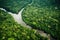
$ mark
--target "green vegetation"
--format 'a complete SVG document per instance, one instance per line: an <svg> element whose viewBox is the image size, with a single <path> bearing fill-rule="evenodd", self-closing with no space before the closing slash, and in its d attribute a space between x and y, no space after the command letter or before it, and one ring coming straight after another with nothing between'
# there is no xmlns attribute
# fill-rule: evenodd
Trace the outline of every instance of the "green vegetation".
<svg viewBox="0 0 60 40"><path fill-rule="evenodd" d="M31 4L26 6L24 11L23 12L22 17L25 22L26 23L32 27L33 28L37 29L42 30L47 33L50 34L51 34L52 37L57 38L57 40L60 40L60 28L59 30L60 26L60 1L58 0L32 0L32 3ZM58 35L57 36L57 34L58 34Z"/></svg>
<svg viewBox="0 0 60 40"><path fill-rule="evenodd" d="M1 7L5 9L6 9L6 10L11 12L18 13L19 10L20 12L20 9L24 8L26 5L31 3L31 0L0 0L0 9Z"/></svg>
<svg viewBox="0 0 60 40"><path fill-rule="evenodd" d="M45 32L49 34L54 38L56 38L56 40L60 40L60 1L58 0L0 0L0 8L3 8L10 12L18 13L22 8L25 8L23 12L22 17L24 22L29 25L33 28L34 28L34 29L30 29L23 27L14 21L15 20L11 17L12 16L8 14L8 13L1 10L0 11L0 32L1 36L0 34L0 40L47 40L47 38L40 36L40 34L35 31L37 30L33 30L36 29L43 30Z"/></svg>
<svg viewBox="0 0 60 40"><path fill-rule="evenodd" d="M6 12L5 12L1 10L0 11L0 40L49 40L47 38L43 37L34 29L29 29L25 27L23 27L19 24L15 22L12 16Z"/></svg>
<svg viewBox="0 0 60 40"><path fill-rule="evenodd" d="M52 7L54 6L46 7L37 7L30 5L26 6L26 7L23 12L22 17L24 22L31 26L33 28L37 29L42 30L47 33L50 34L51 34L51 36L58 39L59 40L60 34L60 28L59 30L60 26L60 9L59 11L58 7Z"/></svg>
<svg viewBox="0 0 60 40"><path fill-rule="evenodd" d="M60 6L60 4L59 0L0 0L0 9L1 7L7 10L8 11L15 12L13 13L18 13L21 9L25 7L26 5L31 4L34 6L42 7L49 6ZM60 10L60 7L59 8Z"/></svg>
<svg viewBox="0 0 60 40"><path fill-rule="evenodd" d="M60 0L32 0L32 6L41 7L45 7L48 6L46 7L54 6L52 7L56 6L59 7L59 10L60 8L59 5L60 7Z"/></svg>

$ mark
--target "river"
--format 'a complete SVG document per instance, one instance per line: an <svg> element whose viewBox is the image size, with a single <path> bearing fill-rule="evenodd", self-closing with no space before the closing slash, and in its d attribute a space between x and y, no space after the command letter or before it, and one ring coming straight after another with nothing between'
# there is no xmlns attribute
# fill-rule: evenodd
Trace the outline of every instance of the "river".
<svg viewBox="0 0 60 40"><path fill-rule="evenodd" d="M22 19L22 15L21 15L24 9L25 8L21 9L18 13L18 14L10 12L8 12L10 15L11 13L11 15L17 23L24 27L26 27L30 29L32 28L32 27L26 24ZM49 40L50 40L50 34L47 34L43 32L45 31L37 30L40 34L42 36L49 38ZM6 10L2 8L0 8L2 10L6 12Z"/></svg>

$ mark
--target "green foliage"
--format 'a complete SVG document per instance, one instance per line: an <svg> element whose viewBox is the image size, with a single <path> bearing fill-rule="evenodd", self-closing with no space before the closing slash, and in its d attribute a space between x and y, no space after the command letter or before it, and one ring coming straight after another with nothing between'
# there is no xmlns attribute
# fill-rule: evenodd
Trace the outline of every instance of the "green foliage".
<svg viewBox="0 0 60 40"><path fill-rule="evenodd" d="M32 0L32 6L44 7L47 6L47 7L52 6L60 6L60 0Z"/></svg>
<svg viewBox="0 0 60 40"><path fill-rule="evenodd" d="M15 22L12 16L6 12L5 12L1 10L0 11L0 24L1 22L0 27L0 40L49 40L47 38L43 37L34 29L29 29L25 27L23 27L19 24Z"/></svg>
<svg viewBox="0 0 60 40"><path fill-rule="evenodd" d="M60 6L60 1L58 0L0 0L0 7L1 7L7 10L8 11L15 12L13 13L18 13L21 9L25 7L26 5L31 4L34 6L42 7L47 6ZM60 7L59 8L60 10Z"/></svg>
<svg viewBox="0 0 60 40"><path fill-rule="evenodd" d="M1 7L7 10L8 11L15 12L13 13L18 13L19 10L20 12L20 9L24 8L26 5L31 3L31 0L0 0L0 7Z"/></svg>
<svg viewBox="0 0 60 40"><path fill-rule="evenodd" d="M24 21L29 25L36 29L42 30L49 34L51 34L52 37L53 35L53 37L58 39L56 40L60 40L60 28L59 30L60 26L60 1L58 0L0 0L0 8L3 8L7 10L8 11L16 13L20 11L20 9L24 8L25 7L26 7L24 11L23 12L22 16ZM36 30L31 30L23 27L15 22L13 18L11 17L12 16L7 13L1 10L0 11L0 35L1 33L0 39L3 40L3 39L6 40L47 40L47 39L42 37L38 34L34 32L32 32ZM25 6L29 4L31 6ZM24 31L23 32L23 30L24 30ZM58 34L58 35L57 36L57 34Z"/></svg>
<svg viewBox="0 0 60 40"><path fill-rule="evenodd" d="M58 39L60 36L60 35L56 35L59 34L60 34L60 30L59 32L60 28L59 30L60 26L60 9L59 11L58 7L52 7L54 6L46 7L39 7L39 8L34 6L28 5L24 10L22 16L22 17L25 22L26 23L32 27L33 28L37 29L42 30L47 33L50 34L52 35L50 36L54 36L53 37Z"/></svg>

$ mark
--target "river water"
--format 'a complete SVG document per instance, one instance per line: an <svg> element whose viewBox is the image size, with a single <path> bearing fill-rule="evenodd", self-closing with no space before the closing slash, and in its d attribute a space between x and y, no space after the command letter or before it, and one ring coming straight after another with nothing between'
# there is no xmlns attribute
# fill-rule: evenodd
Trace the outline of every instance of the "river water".
<svg viewBox="0 0 60 40"><path fill-rule="evenodd" d="M22 9L17 13L19 14L8 12L8 13L12 15L16 22L21 25L28 28L32 28L28 25L26 25L26 24L22 19L22 14L21 16L23 9L24 11L24 8Z"/></svg>
<svg viewBox="0 0 60 40"><path fill-rule="evenodd" d="M30 28L31 30L31 26L27 25L22 19L22 15L21 15L24 9L25 8L21 9L18 13L18 14L10 12L7 13L11 14L11 15L17 23L24 27ZM37 30L40 34L41 36L48 37L49 39L50 40L50 36L50 35L43 32L44 31ZM0 8L2 10L6 12L6 10L2 8Z"/></svg>

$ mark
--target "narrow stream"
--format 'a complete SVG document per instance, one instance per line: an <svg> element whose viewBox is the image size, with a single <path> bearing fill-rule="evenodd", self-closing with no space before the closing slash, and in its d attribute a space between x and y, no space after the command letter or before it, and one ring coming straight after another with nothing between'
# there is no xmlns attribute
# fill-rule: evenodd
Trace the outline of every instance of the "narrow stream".
<svg viewBox="0 0 60 40"><path fill-rule="evenodd" d="M31 28L31 26L27 25L22 19L22 14L21 16L23 9L24 11L24 8L22 9L18 12L18 14L10 12L7 12L12 15L12 16L18 24L21 24L21 26L29 28ZM44 31L37 30L40 34L41 36L48 37L49 39L50 40L50 36L50 35L43 32ZM0 8L2 10L6 12L6 10L2 8Z"/></svg>

